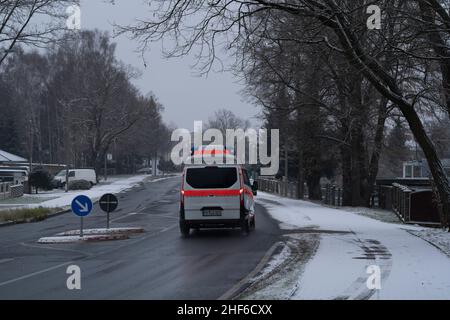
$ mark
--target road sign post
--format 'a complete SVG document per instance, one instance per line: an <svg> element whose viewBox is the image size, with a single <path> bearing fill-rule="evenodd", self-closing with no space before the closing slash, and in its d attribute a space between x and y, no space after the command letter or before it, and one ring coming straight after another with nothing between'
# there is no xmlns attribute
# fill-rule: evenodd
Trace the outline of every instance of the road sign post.
<svg viewBox="0 0 450 320"><path fill-rule="evenodd" d="M118 200L116 196L112 194L105 194L100 198L99 202L100 208L107 213L107 229L111 228L110 227L110 212L112 212L117 208L118 204Z"/></svg>
<svg viewBox="0 0 450 320"><path fill-rule="evenodd" d="M83 218L81 215L80 220L80 236L82 239L83 235Z"/></svg>
<svg viewBox="0 0 450 320"><path fill-rule="evenodd" d="M93 206L91 199L88 197L83 195L79 195L72 200L71 207L72 211L78 216L80 217L80 237L83 237L83 217L89 215L92 210Z"/></svg>

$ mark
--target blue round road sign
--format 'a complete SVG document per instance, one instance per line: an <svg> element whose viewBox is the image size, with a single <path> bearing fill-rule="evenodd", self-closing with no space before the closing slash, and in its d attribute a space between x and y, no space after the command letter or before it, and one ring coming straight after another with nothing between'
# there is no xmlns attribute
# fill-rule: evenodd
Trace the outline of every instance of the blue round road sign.
<svg viewBox="0 0 450 320"><path fill-rule="evenodd" d="M72 200L71 207L72 211L78 216L83 217L89 215L92 210L93 205L92 202L89 197L88 197L84 195L79 195Z"/></svg>

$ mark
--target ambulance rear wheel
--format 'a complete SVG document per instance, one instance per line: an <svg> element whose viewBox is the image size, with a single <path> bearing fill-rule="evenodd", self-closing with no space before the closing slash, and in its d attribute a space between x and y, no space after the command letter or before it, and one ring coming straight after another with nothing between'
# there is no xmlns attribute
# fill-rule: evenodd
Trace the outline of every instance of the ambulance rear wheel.
<svg viewBox="0 0 450 320"><path fill-rule="evenodd" d="M189 237L190 233L190 227L184 222L180 221L179 228L180 226L180 230L182 237L186 238Z"/></svg>
<svg viewBox="0 0 450 320"><path fill-rule="evenodd" d="M251 220L251 222L250 226L252 231L254 231L256 226L255 216L253 216Z"/></svg>
<svg viewBox="0 0 450 320"><path fill-rule="evenodd" d="M244 218L241 222L241 232L245 234L249 234L250 230L250 222L248 218Z"/></svg>

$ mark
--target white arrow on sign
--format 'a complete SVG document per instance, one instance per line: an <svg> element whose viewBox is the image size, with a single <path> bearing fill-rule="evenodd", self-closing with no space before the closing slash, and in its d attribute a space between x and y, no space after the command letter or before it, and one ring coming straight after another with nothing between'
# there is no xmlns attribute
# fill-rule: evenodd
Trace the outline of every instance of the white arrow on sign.
<svg viewBox="0 0 450 320"><path fill-rule="evenodd" d="M84 205L77 200L74 201L78 204L77 205L82 209L78 210L83 213L87 212L89 211L89 207L87 203Z"/></svg>

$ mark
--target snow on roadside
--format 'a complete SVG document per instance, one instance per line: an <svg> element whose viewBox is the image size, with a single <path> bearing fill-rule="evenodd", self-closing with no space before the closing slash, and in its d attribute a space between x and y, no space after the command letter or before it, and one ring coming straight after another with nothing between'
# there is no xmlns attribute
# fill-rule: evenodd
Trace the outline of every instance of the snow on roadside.
<svg viewBox="0 0 450 320"><path fill-rule="evenodd" d="M430 243L438 248L443 252L450 258L450 233L448 230L438 229L424 228L421 230L409 230L409 232L413 234Z"/></svg>
<svg viewBox="0 0 450 320"><path fill-rule="evenodd" d="M80 242L99 241L122 240L129 239L128 235L124 233L114 233L116 234L86 235L82 236L84 237L76 236L67 236L47 237L43 237L36 241L40 244L56 244L75 243Z"/></svg>
<svg viewBox="0 0 450 320"><path fill-rule="evenodd" d="M394 212L390 210L381 209L377 208L355 207L340 207L339 209L351 212L360 215L385 222L392 223L396 223L401 224L402 222Z"/></svg>
<svg viewBox="0 0 450 320"><path fill-rule="evenodd" d="M22 208L26 207L31 208L39 207L54 208L64 208L69 207L74 197L82 194L90 197L93 202L97 201L104 193L112 193L114 194L126 191L136 186L144 181L153 178L148 175L137 175L135 176L130 176L123 178L119 178L115 177L108 181L108 185L104 182L94 186L89 190L81 190L65 192L61 190L57 190L54 192L47 192L40 195L43 197L48 197L51 199L37 203L27 204L19 206ZM157 178L148 182L155 182L164 180L174 177L172 176L166 176L168 177ZM0 211L2 208L6 209L9 207L0 207Z"/></svg>
<svg viewBox="0 0 450 320"><path fill-rule="evenodd" d="M108 193L117 193L128 190L133 187L147 179L149 175L140 175L122 179L116 180L109 184L96 185L89 190L83 190L71 191L64 193L61 197L43 202L37 205L32 205L30 206L53 207L65 207L70 205L74 197L82 194L88 196L93 201L98 200L103 194Z"/></svg>
<svg viewBox="0 0 450 320"><path fill-rule="evenodd" d="M320 244L313 257L307 262L300 261L298 268L303 270L297 278L297 289L291 297L295 299L450 299L450 259L438 249L408 232L427 234L429 238L446 245L446 236L438 232L424 232L427 228L383 222L344 210L332 208L305 201L283 198L260 191L256 201L267 208L270 215L280 222L280 227L291 234L297 231L303 236L312 237L320 233ZM373 265L380 266L382 287L380 291L369 290L365 284L369 275L366 268ZM273 297L286 295L274 289Z"/></svg>
<svg viewBox="0 0 450 320"><path fill-rule="evenodd" d="M107 234L128 233L141 233L145 230L141 227L119 227L117 228L102 228L84 229L83 232L84 235L103 235ZM78 230L72 230L63 232L56 234L55 238L56 237L75 236L79 236L80 234L80 230L76 229Z"/></svg>
<svg viewBox="0 0 450 320"><path fill-rule="evenodd" d="M253 282L260 280L265 277L278 267L291 255L291 251L289 247L290 246L284 245L281 251L278 253L272 256L270 260L260 274L259 274L252 279L250 280Z"/></svg>
<svg viewBox="0 0 450 320"><path fill-rule="evenodd" d="M315 203L293 199L283 198L263 192L259 192L256 201L269 209L271 216L280 222L280 229L290 230L300 228L318 228L327 230L342 231L350 231L354 229L367 228L371 229L386 228L398 228L399 224L393 224L375 220L369 217L357 214L344 210L324 206ZM402 225L403 228L418 229L414 226L408 226Z"/></svg>

